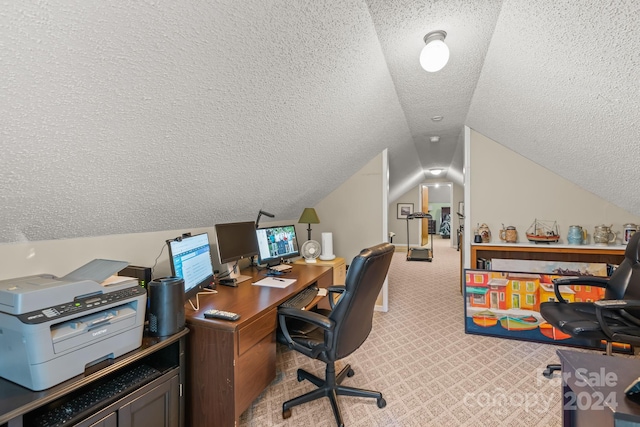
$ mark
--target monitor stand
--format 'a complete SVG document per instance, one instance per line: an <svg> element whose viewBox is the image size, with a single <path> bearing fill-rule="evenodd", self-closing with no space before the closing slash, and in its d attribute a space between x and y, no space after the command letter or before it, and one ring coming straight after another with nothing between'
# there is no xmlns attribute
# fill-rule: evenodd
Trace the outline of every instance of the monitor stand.
<svg viewBox="0 0 640 427"><path fill-rule="evenodd" d="M223 271L228 271L228 275L223 276L226 278L235 279L237 284L251 279L253 277L245 275L241 275L237 267L237 263L228 263L223 265L221 269Z"/></svg>
<svg viewBox="0 0 640 427"><path fill-rule="evenodd" d="M239 283L252 279L251 278L253 277L249 276L243 275L238 274L237 276L231 276L231 278L235 278L238 284Z"/></svg>
<svg viewBox="0 0 640 427"><path fill-rule="evenodd" d="M272 266L270 266L269 269L273 271L279 271L277 272L287 271L292 269L292 267L290 264L286 264L282 263L283 264L279 264Z"/></svg>

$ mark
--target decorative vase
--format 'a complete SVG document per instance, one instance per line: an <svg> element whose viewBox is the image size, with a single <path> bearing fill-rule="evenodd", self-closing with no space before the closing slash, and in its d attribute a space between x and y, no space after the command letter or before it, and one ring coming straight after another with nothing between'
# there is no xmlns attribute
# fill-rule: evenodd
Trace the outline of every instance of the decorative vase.
<svg viewBox="0 0 640 427"><path fill-rule="evenodd" d="M615 242L616 236L611 230L611 226L607 226L603 224L601 225L595 226L595 230L593 236L595 244L600 246L609 244Z"/></svg>
<svg viewBox="0 0 640 427"><path fill-rule="evenodd" d="M568 244L575 245L581 245L585 243L586 239L586 231L581 226L577 225L570 225L568 231L567 240Z"/></svg>
<svg viewBox="0 0 640 427"><path fill-rule="evenodd" d="M499 238L507 243L516 243L517 241L517 231L515 227L513 226L507 226L505 229L503 225L503 229L500 230L499 234Z"/></svg>
<svg viewBox="0 0 640 427"><path fill-rule="evenodd" d="M629 224L624 224L623 244L628 244L630 239L633 234L637 231L638 227L636 224L628 223Z"/></svg>
<svg viewBox="0 0 640 427"><path fill-rule="evenodd" d="M482 241L482 243L490 243L491 239L491 232L487 224L485 223L484 223L478 227L478 233L481 237Z"/></svg>

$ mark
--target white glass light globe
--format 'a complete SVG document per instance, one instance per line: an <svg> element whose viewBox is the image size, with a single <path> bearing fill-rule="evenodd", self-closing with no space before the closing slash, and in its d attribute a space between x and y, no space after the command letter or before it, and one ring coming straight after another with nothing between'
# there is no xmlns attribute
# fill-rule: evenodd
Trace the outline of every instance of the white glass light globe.
<svg viewBox="0 0 640 427"><path fill-rule="evenodd" d="M429 72L435 72L440 70L447 64L449 57L449 50L446 44L441 40L432 40L423 48L420 57L420 63L423 69Z"/></svg>

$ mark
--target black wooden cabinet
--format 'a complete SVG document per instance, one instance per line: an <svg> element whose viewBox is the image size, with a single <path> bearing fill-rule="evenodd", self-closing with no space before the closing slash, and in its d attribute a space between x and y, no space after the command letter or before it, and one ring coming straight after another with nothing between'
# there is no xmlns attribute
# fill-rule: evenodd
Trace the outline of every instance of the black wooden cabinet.
<svg viewBox="0 0 640 427"><path fill-rule="evenodd" d="M44 391L35 392L0 378L0 427L24 427L38 425L43 418L65 406L68 402L89 396L91 391L141 366L150 366L157 373L132 391L117 394L109 400L90 407L73 421L73 425L83 427L184 427L184 417L185 337L189 329L185 329L172 336L159 338L144 338L142 347L115 359L112 363L93 372L80 375Z"/></svg>

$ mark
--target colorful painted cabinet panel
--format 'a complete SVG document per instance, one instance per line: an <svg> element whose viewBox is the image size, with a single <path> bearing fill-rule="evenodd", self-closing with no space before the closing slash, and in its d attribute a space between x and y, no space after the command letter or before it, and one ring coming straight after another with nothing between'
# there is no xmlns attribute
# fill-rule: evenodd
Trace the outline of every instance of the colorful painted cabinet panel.
<svg viewBox="0 0 640 427"><path fill-rule="evenodd" d="M604 348L604 343L595 347L591 342L575 339L554 328L545 321L540 314L540 303L548 301L556 301L552 280L562 275L484 270L465 270L464 298L465 302L465 329L466 333L489 335L508 338L593 348ZM585 285L573 285L559 287L560 295L569 302L589 302L604 298L604 289ZM617 345L613 347L620 351L632 351L631 346Z"/></svg>

